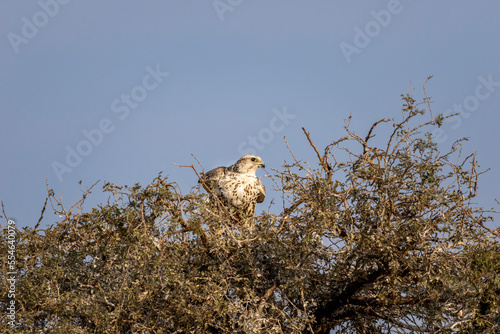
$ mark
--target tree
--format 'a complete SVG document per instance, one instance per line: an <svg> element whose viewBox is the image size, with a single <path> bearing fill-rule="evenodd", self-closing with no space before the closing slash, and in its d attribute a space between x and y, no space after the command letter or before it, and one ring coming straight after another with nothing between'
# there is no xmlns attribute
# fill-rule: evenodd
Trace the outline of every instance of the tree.
<svg viewBox="0 0 500 334"><path fill-rule="evenodd" d="M442 115L427 122L421 120L424 112L411 96L406 93L403 97L403 119L399 122L383 119L374 124L365 137L352 132L346 120L346 136L333 142L320 152L305 129L306 138L318 158L318 165L313 167L295 157L273 176L274 188L281 193L283 206L280 214L262 213L255 218L255 229L244 229L219 202L207 201L207 196L195 190L186 195L181 194L177 185L160 174L149 186L122 187L107 183L103 187L111 199L88 212L82 212L83 205L92 188L84 192L81 201L68 208L49 191L50 203L63 220L42 230L36 227L17 232L16 326L13 332L88 333L327 333L418 333L492 333L500 331L500 230L489 228L493 212L476 207L472 201L477 194L479 173L475 154L463 156L460 140L442 155L430 135L422 132L426 127L441 126ZM2 285L0 307L5 315L9 300L6 292L7 234L5 229L1 241ZM392 124L382 146L371 145L377 129ZM0 329L10 329L7 317L2 317Z"/></svg>

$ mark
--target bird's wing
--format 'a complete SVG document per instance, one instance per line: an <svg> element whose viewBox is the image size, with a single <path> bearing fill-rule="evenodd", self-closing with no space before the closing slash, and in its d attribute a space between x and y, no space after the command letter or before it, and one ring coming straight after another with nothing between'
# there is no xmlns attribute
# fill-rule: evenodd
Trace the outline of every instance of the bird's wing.
<svg viewBox="0 0 500 334"><path fill-rule="evenodd" d="M257 203L262 203L264 201L266 193L265 187L263 183L259 180L258 181L257 186L259 189L259 194L257 198Z"/></svg>
<svg viewBox="0 0 500 334"><path fill-rule="evenodd" d="M229 173L230 172L228 168L226 167L221 166L211 170L206 173L202 174L201 179L197 183L201 183L205 190L209 193L210 193L215 190L215 188L218 184L219 180Z"/></svg>

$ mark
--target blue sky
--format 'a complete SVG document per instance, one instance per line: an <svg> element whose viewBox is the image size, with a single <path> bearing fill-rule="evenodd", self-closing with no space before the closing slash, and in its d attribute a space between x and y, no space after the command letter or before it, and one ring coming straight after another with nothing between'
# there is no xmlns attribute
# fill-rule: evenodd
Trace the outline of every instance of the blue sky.
<svg viewBox="0 0 500 334"><path fill-rule="evenodd" d="M309 2L293 0L257 1L240 0L200 1L110 1L42 0L38 1L3 1L0 5L0 110L3 125L0 134L0 195L9 216L16 219L18 227L35 225L46 196L46 182L68 206L79 199L79 179L84 189L100 179L121 185L147 184L161 171L185 191L196 185L196 177L191 170L171 165L196 163L190 154L195 155L206 169L228 164L252 150L262 157L268 169L281 167L290 157L284 141L285 136L297 157L316 163L301 129L306 127L319 148L344 135L344 119L352 115L351 128L364 134L378 118L400 118L401 96L411 85L417 98L422 98L422 86L428 75L435 75L426 88L435 114L463 108L458 120L444 124L440 144L445 150L456 138L471 137L464 148L467 152L477 151L481 168L492 168L480 181L478 205L490 208L498 196L500 137L498 130L500 97L500 1L488 1L324 1ZM104 199L100 191L94 191L86 209ZM56 221L47 211L45 225ZM266 208L274 195L270 192L262 209Z"/></svg>

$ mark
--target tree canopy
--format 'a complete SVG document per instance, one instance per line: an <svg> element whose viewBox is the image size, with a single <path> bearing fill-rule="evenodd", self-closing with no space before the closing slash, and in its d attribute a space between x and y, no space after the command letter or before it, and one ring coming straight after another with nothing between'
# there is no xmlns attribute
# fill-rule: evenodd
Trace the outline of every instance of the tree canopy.
<svg viewBox="0 0 500 334"><path fill-rule="evenodd" d="M442 123L444 117L424 114L428 98L418 104L410 94L404 94L401 121L382 119L373 124L367 134L360 135L345 124L346 135L319 151L310 134L304 128L305 142L317 156L317 161L309 163L295 156L290 148L290 159L266 181L280 194L279 213L257 212L252 229L235 220L227 209L196 189L183 195L176 183L161 174L148 185L119 186L106 182L102 188L110 195L108 201L86 212L82 208L93 187L84 192L80 201L68 208L50 189L48 199L62 220L41 230L38 226L16 231L16 311L14 328L7 317L9 303L7 273L9 234L6 227L0 235L2 288L0 293L1 331L59 333L338 333L496 333L500 331L500 231L491 227L493 213L474 204L480 173L475 154L463 154L460 140L454 143L448 152L441 153L428 131ZM383 145L372 145L374 134Z"/></svg>

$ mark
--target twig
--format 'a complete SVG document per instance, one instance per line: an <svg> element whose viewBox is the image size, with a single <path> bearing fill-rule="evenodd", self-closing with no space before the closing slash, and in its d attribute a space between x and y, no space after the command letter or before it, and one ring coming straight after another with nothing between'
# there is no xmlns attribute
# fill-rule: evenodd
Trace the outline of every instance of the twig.
<svg viewBox="0 0 500 334"><path fill-rule="evenodd" d="M201 164L198 160L194 155L194 154L191 153L191 156L196 160L198 164L201 168L202 169L202 173L205 173L204 170L203 166Z"/></svg>
<svg viewBox="0 0 500 334"><path fill-rule="evenodd" d="M265 303L270 297L274 291L277 287L276 283L271 287L269 288L261 299L260 304L258 308L258 313L262 312L263 309L265 305Z"/></svg>
<svg viewBox="0 0 500 334"><path fill-rule="evenodd" d="M191 168L196 174L203 187L211 194L218 202L220 204L224 207L226 207L219 198L205 182L204 180L197 171L194 167L193 165L181 165L173 163L173 165L183 168ZM232 218L238 221L238 219L235 219L235 218L230 211L229 213Z"/></svg>
<svg viewBox="0 0 500 334"><path fill-rule="evenodd" d="M48 200L48 196L45 201L44 205L41 212L41 215L39 219L34 228L34 231L36 231L39 226L39 225L43 218L44 213L46 209L46 207Z"/></svg>
<svg viewBox="0 0 500 334"><path fill-rule="evenodd" d="M494 230L488 228L482 223L480 223L481 226L493 235L494 235L498 238L500 239L500 234L498 233Z"/></svg>
<svg viewBox="0 0 500 334"><path fill-rule="evenodd" d="M432 75L427 78L428 79L424 82L423 86L423 90L426 102L427 102L429 110L431 116L431 120L434 121L434 120L430 104L430 100L427 95L426 92L425 86L427 83L433 76Z"/></svg>
<svg viewBox="0 0 500 334"><path fill-rule="evenodd" d="M318 156L319 162L323 169L327 174L328 179L331 180L332 175L331 173L331 169L327 162L326 161L326 155L322 157L318 149L310 137L310 133L306 131L304 127L302 127L302 129L306 136L310 144L313 148Z"/></svg>
<svg viewBox="0 0 500 334"><path fill-rule="evenodd" d="M382 122L390 122L390 120L388 119L381 119L373 124L370 129L364 141L363 146L363 156L366 152L367 143L369 140L369 139L374 137L375 135L372 136L371 134L375 127Z"/></svg>
<svg viewBox="0 0 500 334"><path fill-rule="evenodd" d="M9 220L10 220L7 215L5 211L5 207L3 201L1 201L2 207L2 211L4 216L7 221L7 226L9 226ZM13 226L11 226L11 228L13 227L16 231L20 232L20 231L17 227Z"/></svg>
<svg viewBox="0 0 500 334"><path fill-rule="evenodd" d="M312 141L310 137L310 133L306 131L304 127L302 127L302 129L306 136L310 144L314 149L317 155L321 165L323 165L323 159L319 151L315 145Z"/></svg>
<svg viewBox="0 0 500 334"><path fill-rule="evenodd" d="M3 215L7 222L7 226L8 225L9 219L7 215L6 216L5 207L3 201L1 201Z"/></svg>
<svg viewBox="0 0 500 334"><path fill-rule="evenodd" d="M295 164L299 164L292 151L289 145L287 139L286 141L286 137L284 137L285 142L287 146L287 148L292 156L294 160L297 163Z"/></svg>
<svg viewBox="0 0 500 334"><path fill-rule="evenodd" d="M285 218L297 208L305 201L304 199L300 199L295 202L289 207L284 209L283 216L283 218Z"/></svg>
<svg viewBox="0 0 500 334"><path fill-rule="evenodd" d="M214 194L212 190L208 186L200 175L194 167L194 165L183 165L172 163L174 165L183 168L191 168L196 174L199 180L202 184L205 189L215 198L222 207L226 208L226 206L220 201L219 197ZM201 234L202 233L201 237L206 246L208 240L205 233L202 230ZM228 212L232 219L238 222L239 222L239 220L235 218L233 214L228 210Z"/></svg>
<svg viewBox="0 0 500 334"><path fill-rule="evenodd" d="M277 188L275 189L279 189L279 186L277 182L274 178L272 174L271 174L266 170L264 168L264 172L265 171L267 175L264 176L270 177L272 181L273 181ZM274 170L273 168L272 170Z"/></svg>

